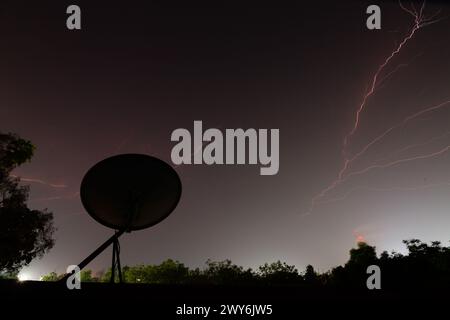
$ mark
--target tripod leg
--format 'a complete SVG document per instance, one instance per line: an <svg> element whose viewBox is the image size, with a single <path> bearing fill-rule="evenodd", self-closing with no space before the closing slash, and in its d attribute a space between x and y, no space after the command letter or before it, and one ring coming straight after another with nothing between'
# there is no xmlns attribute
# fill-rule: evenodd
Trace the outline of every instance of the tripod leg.
<svg viewBox="0 0 450 320"><path fill-rule="evenodd" d="M117 250L116 254L117 254L116 258L117 266L118 270L119 282L122 283L122 273L120 261L120 246L119 241L120 240L116 239L116 250Z"/></svg>
<svg viewBox="0 0 450 320"><path fill-rule="evenodd" d="M115 278L116 260L116 243L117 239L115 239L113 243L112 261L111 272L110 284L115 282Z"/></svg>
<svg viewBox="0 0 450 320"><path fill-rule="evenodd" d="M105 250L108 246L114 242L114 240L121 236L125 231L126 230L122 229L114 234L114 235L105 242L93 252L80 263L78 265L80 269L82 269L87 265L96 257ZM67 280L71 275L71 273L69 273L59 280L60 283L64 283L65 284Z"/></svg>

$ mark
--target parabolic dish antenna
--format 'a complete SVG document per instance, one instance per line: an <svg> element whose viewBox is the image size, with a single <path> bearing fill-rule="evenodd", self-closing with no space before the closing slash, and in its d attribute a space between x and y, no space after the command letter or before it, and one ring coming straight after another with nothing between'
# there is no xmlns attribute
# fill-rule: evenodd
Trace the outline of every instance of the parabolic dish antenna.
<svg viewBox="0 0 450 320"><path fill-rule="evenodd" d="M122 154L105 159L96 164L87 172L82 181L80 191L81 201L88 214L101 224L115 230L114 235L104 243L78 265L79 269L83 268L110 245L113 244L113 251L111 273L111 282L115 282L115 270L117 269L120 283L122 279L120 260L120 247L118 238L125 232L144 229L152 226L162 221L174 210L180 200L182 187L179 177L175 170L162 160L144 154ZM61 281L67 281L71 274L67 274Z"/></svg>
<svg viewBox="0 0 450 320"><path fill-rule="evenodd" d="M137 154L124 154L108 158L96 164L87 172L82 181L80 192L82 203L87 212L98 222L113 229L131 231L147 228L158 223L167 217L175 208L181 196L181 182L175 170L162 160L147 155Z"/></svg>

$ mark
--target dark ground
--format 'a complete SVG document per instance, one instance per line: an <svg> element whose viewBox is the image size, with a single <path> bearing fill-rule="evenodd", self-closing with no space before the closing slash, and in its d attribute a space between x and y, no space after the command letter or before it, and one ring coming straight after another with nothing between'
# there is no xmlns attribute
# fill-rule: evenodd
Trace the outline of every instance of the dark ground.
<svg viewBox="0 0 450 320"><path fill-rule="evenodd" d="M441 291L418 291L412 290L398 291L370 290L353 291L325 289L314 289L291 286L202 286L131 284L113 285L106 283L82 283L81 290L68 290L64 284L53 282L39 282L35 281L19 282L4 279L0 284L1 309L10 308L31 313L36 316L40 313L44 313L46 317L53 315L60 319L58 308L71 311L71 315L80 315L113 312L113 316L128 317L135 314L149 314L142 319L155 319L154 315L158 315L157 319L203 319L202 315L177 316L176 308L185 304L191 306L208 306L218 311L206 318L232 319L302 319L307 314L317 316L327 315L332 317L343 316L351 319L377 315L386 316L385 310L389 310L389 316L394 312L402 315L413 314L419 311L434 312L450 303L450 293ZM220 314L223 304L272 305L273 313L269 315L251 317L243 315L233 316ZM55 311L48 313L49 308Z"/></svg>

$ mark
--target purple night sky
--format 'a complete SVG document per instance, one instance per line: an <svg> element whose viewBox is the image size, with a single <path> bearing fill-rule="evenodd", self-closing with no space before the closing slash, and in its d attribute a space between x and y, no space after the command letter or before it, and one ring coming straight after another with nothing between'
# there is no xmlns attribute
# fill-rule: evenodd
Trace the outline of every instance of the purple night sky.
<svg viewBox="0 0 450 320"><path fill-rule="evenodd" d="M170 141L172 130L185 127L192 132L194 120L202 120L204 128L280 128L280 170L276 176L260 176L259 165L183 165L176 167L183 184L183 194L177 209L165 220L153 228L124 235L121 239L121 264L158 263L167 258L176 259L192 267L202 267L207 259L220 260L229 258L236 264L252 267L280 259L303 270L308 263L323 271L345 262L356 240L364 240L382 250L403 251L402 239L439 240L448 244L450 228L450 7L444 2L429 2L423 12L429 16L441 8L440 21L420 28L382 70L375 92L367 98L356 129L345 151L350 158L391 127L396 127L353 162L347 173L356 172L323 195L310 212L311 202L336 179L344 163L343 142L355 123L355 113L369 91L378 68L399 45L414 25L414 17L402 10L397 2L378 1L382 11L382 29L371 31L365 28L367 1L330 1L253 7L241 3L211 2L185 3L183 7L153 2L131 1L119 5L112 2L77 2L82 10L82 31L68 31L65 26L65 8L71 3L43 1L31 4L3 1L0 5L0 131L16 133L33 142L37 148L34 159L13 172L31 186L29 207L39 209L47 208L55 214L56 246L21 272L33 280L52 271L62 273L68 265L78 263L114 232L97 223L83 210L78 193L81 180L88 169L102 159L120 153L143 153L152 155L171 163L170 152L175 143ZM110 266L111 251L107 250L88 266L97 272ZM439 108L405 119L423 110L441 104Z"/></svg>

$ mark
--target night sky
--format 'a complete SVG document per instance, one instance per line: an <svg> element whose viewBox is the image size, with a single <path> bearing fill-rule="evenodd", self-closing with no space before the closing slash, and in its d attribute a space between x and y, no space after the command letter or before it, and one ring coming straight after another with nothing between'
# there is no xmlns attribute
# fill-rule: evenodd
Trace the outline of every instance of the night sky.
<svg viewBox="0 0 450 320"><path fill-rule="evenodd" d="M350 138L345 153L351 156L361 151L365 145L393 126L399 125L354 162L348 172L359 172L330 190L311 208L311 201L334 181L343 165L343 140L353 127L356 113L370 87L377 69L398 46L414 25L414 19L395 2L371 1L303 1L254 5L228 1L182 2L129 1L118 4L112 1L75 1L82 9L82 31L66 30L66 7L73 2L33 2L1 1L0 9L0 131L17 133L37 146L34 159L13 172L31 186L29 207L39 209L47 208L55 214L56 246L40 260L35 261L21 273L34 280L51 271L63 273L68 265L78 263L114 232L97 223L83 209L78 193L81 180L88 169L103 158L122 153L143 153L152 155L171 163L170 152L175 143L170 141L172 130L184 127L193 132L193 120L202 120L204 128L276 128L280 130L280 170L276 176L260 176L259 165L183 165L176 167L183 184L182 199L173 214L155 227L125 235L121 239L121 264L158 263L167 258L177 259L192 267L203 266L206 259L220 260L229 258L236 264L253 267L280 259L303 270L308 263L323 271L346 262L349 249L362 239L382 250L403 251L402 239L438 240L448 243L450 231L450 145L450 103L402 123L408 116L450 100L450 7L444 2L428 2L424 12L429 16L441 9L437 22L419 29L383 69L375 92L367 100L356 131ZM371 31L366 28L366 7L371 4L381 5L383 29ZM88 266L96 271L110 267L111 250L107 250ZM372 164L380 167L367 170Z"/></svg>

